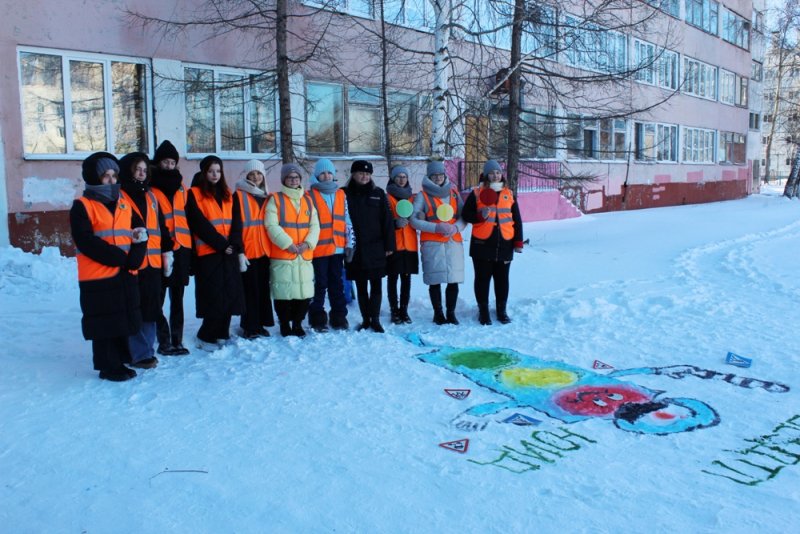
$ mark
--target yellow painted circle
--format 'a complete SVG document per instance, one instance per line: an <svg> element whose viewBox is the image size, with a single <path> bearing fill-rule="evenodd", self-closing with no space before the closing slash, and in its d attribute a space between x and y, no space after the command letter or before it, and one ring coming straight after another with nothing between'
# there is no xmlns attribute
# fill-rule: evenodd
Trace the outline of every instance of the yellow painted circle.
<svg viewBox="0 0 800 534"><path fill-rule="evenodd" d="M436 209L437 218L441 221L446 222L452 219L454 214L454 210L450 204L442 204Z"/></svg>
<svg viewBox="0 0 800 534"><path fill-rule="evenodd" d="M576 374L572 372L559 369L549 368L516 368L506 369L500 372L500 378L503 383L512 387L538 387L542 388L566 386L576 382L578 378Z"/></svg>

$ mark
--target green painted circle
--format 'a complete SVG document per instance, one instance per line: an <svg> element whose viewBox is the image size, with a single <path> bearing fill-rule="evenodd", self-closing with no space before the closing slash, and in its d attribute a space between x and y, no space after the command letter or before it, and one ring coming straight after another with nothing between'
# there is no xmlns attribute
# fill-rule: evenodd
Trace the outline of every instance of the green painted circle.
<svg viewBox="0 0 800 534"><path fill-rule="evenodd" d="M455 366L461 366L473 369L495 369L507 366L516 363L517 360L508 354L503 352L491 351L463 351L454 353L448 356L449 363Z"/></svg>

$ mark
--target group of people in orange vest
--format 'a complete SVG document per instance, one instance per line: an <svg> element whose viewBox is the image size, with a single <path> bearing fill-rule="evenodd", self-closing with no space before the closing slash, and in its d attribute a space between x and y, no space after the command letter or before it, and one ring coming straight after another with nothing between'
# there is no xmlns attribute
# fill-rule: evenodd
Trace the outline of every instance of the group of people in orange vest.
<svg viewBox="0 0 800 534"><path fill-rule="evenodd" d="M188 189L178 168L179 153L168 140L158 146L152 162L145 153L131 153L119 159L107 152L97 152L85 159L81 168L86 189L70 210L70 223L76 247L84 337L92 342L93 364L102 379L122 382L136 376L135 368L154 368L158 362L156 355L189 355L183 343L183 296L191 274L195 277L196 316L202 320L197 336L197 348L212 351L229 340L232 316L240 315L241 337L251 339L270 335L267 328L278 324L281 336L305 336L304 319L317 332L348 329L345 279L355 282L361 322L356 329L385 332L380 320L383 278L388 276L388 296L393 324L412 323L408 313L412 275L418 274L421 255L424 284L428 284L435 324L460 324L455 312L459 286L464 280L463 230L468 222L473 225L470 246L475 275L474 288L480 324L492 324L488 306L490 282L494 281L497 321L510 323L507 311L509 268L514 252L522 252L522 223L515 198L506 186L501 166L494 160L486 161L479 185L464 200L449 181L442 161L429 162L420 192L412 193L408 168L393 166L385 191L374 183L372 163L363 159L352 162L348 183L339 188L336 168L329 159L318 159L308 180L308 190L303 188L304 168L291 162L280 167L281 191L269 193L262 161L248 161L233 191L227 186L222 159L212 155L204 158ZM168 314L162 312L168 295Z"/></svg>

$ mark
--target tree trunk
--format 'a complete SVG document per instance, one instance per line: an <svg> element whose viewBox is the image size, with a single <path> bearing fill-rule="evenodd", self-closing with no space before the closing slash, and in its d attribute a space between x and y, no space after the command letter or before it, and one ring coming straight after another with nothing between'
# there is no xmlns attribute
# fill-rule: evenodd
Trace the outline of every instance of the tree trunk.
<svg viewBox="0 0 800 534"><path fill-rule="evenodd" d="M289 76L289 64L287 48L287 18L288 0L276 0L276 70L279 110L280 151L283 164L295 161L293 145L293 140Z"/></svg>
<svg viewBox="0 0 800 534"><path fill-rule="evenodd" d="M510 68L509 84L510 82L508 114L508 136L506 172L508 186L516 195L518 182L518 170L520 155L520 143L519 128L521 111L520 107L521 93L521 49L522 23L524 15L525 0L515 0L515 4L511 37Z"/></svg>
<svg viewBox="0 0 800 534"><path fill-rule="evenodd" d="M388 98L387 79L388 57L384 0L378 0L375 7L379 8L381 39L380 45L381 49L381 83L380 87L383 123L384 143L384 156L387 163L387 167L390 173L393 165L391 136Z"/></svg>
<svg viewBox="0 0 800 534"><path fill-rule="evenodd" d="M795 146L793 159L792 161L790 174L785 186L784 192L784 196L791 198L797 197L800 190L800 151L797 146Z"/></svg>
<svg viewBox="0 0 800 534"><path fill-rule="evenodd" d="M450 68L449 39L450 30L449 25L451 10L450 0L433 0L433 5L435 16L435 23L434 78L432 124L432 159L445 160L447 135L446 130L448 88L448 69Z"/></svg>

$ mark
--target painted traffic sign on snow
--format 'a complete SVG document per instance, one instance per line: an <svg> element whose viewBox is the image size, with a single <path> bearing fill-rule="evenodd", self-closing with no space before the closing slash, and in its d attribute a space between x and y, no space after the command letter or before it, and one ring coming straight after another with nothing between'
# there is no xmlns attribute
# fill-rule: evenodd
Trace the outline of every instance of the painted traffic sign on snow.
<svg viewBox="0 0 800 534"><path fill-rule="evenodd" d="M502 421L504 423L508 423L513 424L519 426L534 426L538 425L543 421L519 413L515 413Z"/></svg>
<svg viewBox="0 0 800 534"><path fill-rule="evenodd" d="M593 369L600 369L602 370L613 369L614 367L603 362L599 360L594 360L593 367Z"/></svg>
<svg viewBox="0 0 800 534"><path fill-rule="evenodd" d="M469 389L450 389L444 388L444 392L451 397L458 400L462 400L466 398L470 394L471 390Z"/></svg>
<svg viewBox="0 0 800 534"><path fill-rule="evenodd" d="M467 452L469 444L469 439L464 439L441 443L438 445L441 447L455 452L462 453L462 454Z"/></svg>
<svg viewBox="0 0 800 534"><path fill-rule="evenodd" d="M752 365L752 359L747 358L738 355L728 351L725 361L727 363L738 367L747 368Z"/></svg>

